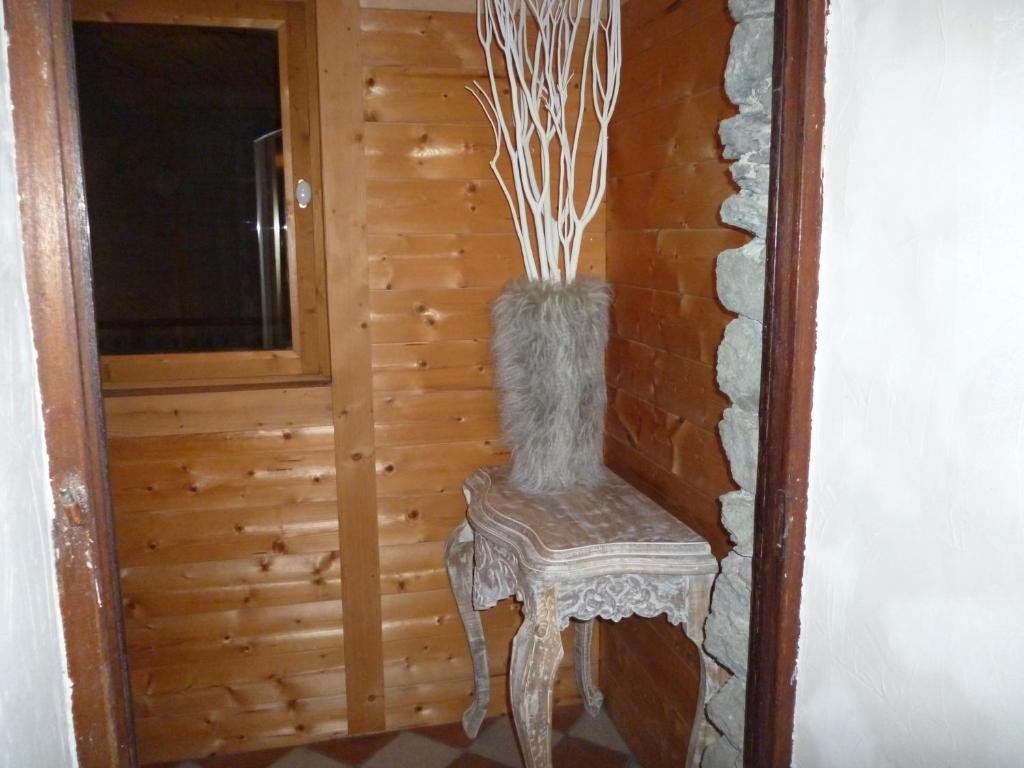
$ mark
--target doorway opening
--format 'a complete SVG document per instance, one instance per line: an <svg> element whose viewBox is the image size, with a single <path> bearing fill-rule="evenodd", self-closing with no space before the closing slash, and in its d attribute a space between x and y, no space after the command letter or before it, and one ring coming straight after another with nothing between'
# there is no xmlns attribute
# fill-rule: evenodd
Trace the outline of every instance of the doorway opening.
<svg viewBox="0 0 1024 768"><path fill-rule="evenodd" d="M111 613L111 606L119 605L117 572L113 565L112 513L107 499L99 374L108 391L120 389L125 396L110 398L115 414L108 413L115 440L123 440L121 456L129 455L138 464L160 465L161 457L134 452L145 442L148 450L159 452L159 445L196 443L196 434L210 435L209 424L220 424L221 441L237 441L239 433L267 432L270 442L289 441L289 457L293 448L303 455L299 465L282 485L290 501L296 488L302 488L300 519L307 528L301 543L279 536L281 503L272 504L276 517L261 531L258 524L233 534L263 536L268 540L258 545L260 552L268 548L276 563L297 556L317 578L301 580L302 605L318 605L301 618L288 613L285 622L300 618L300 624L319 636L340 635L341 602L348 622L353 615L371 619L365 628L347 632L341 657L327 664L334 672L348 668L350 638L356 648L370 648L373 670L348 680L347 713L343 716L324 703L328 728L336 728L345 716L351 733L354 710L360 731L372 731L420 714L418 701L389 712L385 707L387 688L409 690L415 683L405 677L400 685L388 685L388 658L405 658L405 646L386 647L384 643L418 639L415 635L388 639L382 635L380 612L411 624L416 621L416 609L427 605L427 593L440 592L426 567L410 578L429 581L435 588L408 592L409 581L400 570L387 571L388 557L429 558L431 539L416 540L424 515L435 525L450 521L454 511L436 498L449 496L453 477L466 474L463 466L488 461L496 450L487 437L464 437L467 429L483 436L488 428L483 408L475 411L473 397L431 394L421 399L381 398L375 405L378 413L399 415L375 424L365 422L350 433L339 434L338 424L349 424L350 413L343 404L374 400L373 380L390 382L388 392L405 391L395 383L414 381L415 388L429 391L428 381L434 384L451 376L488 376L480 354L486 354L486 345L461 343L471 340L437 338L438 323L463 324L468 335L481 335L473 324L481 321L467 306L465 297L430 292L425 300L405 306L424 278L416 272L415 258L434 257L437 238L455 236L455 243L439 258L458 261L475 238L492 236L490 231L418 231L414 237L402 236L411 209L427 210L432 222L442 222L454 209L423 196L415 160L399 169L388 165L396 156L378 149L410 140L401 136L416 115L408 112L420 97L412 90L389 102L386 76L395 75L395 65L373 63L380 70L371 83L354 79L359 85L346 87L367 98L361 120L378 124L365 134L345 139L359 144L338 149L335 159L359 152L364 199L371 225L370 238L359 246L370 253L364 270L344 268L344 276L354 278L345 284L344 292L358 289L356 301L339 310L338 324L328 341L328 309L317 309L318 284L331 295L331 268L314 263L309 289L284 280L289 297L298 297L291 306L310 306L315 319L307 328L300 319L292 322L292 348L285 353L263 347L248 350L232 362L221 355L238 354L232 342L232 349L170 352L165 349L151 361L122 365L115 354L101 361L93 338L87 226L82 213L83 166L78 147L67 9L57 3L52 6L41 1L5 8L12 39L12 73L19 152L19 183L34 194L23 195L22 216L26 222L26 255L39 254L38 265L51 264L50 273L37 265L30 275L42 371L52 364L64 366L42 377L47 408L65 401L64 416L74 415L83 424L76 450L58 450L68 440L54 424L48 433L54 460L55 496L62 500L60 514L66 535L60 546L77 547L107 570L96 584L105 599L98 605L77 604L84 598L66 587L71 579L94 578L87 574L65 574L64 604L93 612L91 621L75 622L73 630L79 650L71 665L76 689L75 704L83 765L131 764L131 737L126 692L128 679L121 662L125 657L119 616ZM773 202L770 214L768 284L766 370L763 410L761 466L758 483L758 527L755 559L753 636L748 693L748 761L753 760L751 749L771 751L771 760L785 761L786 739L785 706L768 712L762 704L791 685L791 667L787 670L787 643L795 640L799 585L798 557L802 549L800 480L801 439L808 427L809 387L800 395L802 384L808 384L814 335L806 335L813 321L813 274L817 257L805 236L816 226L814 146L820 146L815 97L820 89L820 59L824 10L809 14L789 12L789 3L780 2L777 11L775 138L773 153ZM428 417L442 407L470 414L457 422L458 438L437 444L458 444L431 464L411 436L435 429ZM310 243L326 244L327 251L360 225L349 222L334 232L344 214L319 201L330 194L331 182L326 182L321 196L314 184L314 201L329 212L328 220L311 218L308 230ZM327 538L339 539L336 507L342 498L334 485L345 488L343 500L359 509L372 505L372 515L352 521L356 530L375 529L359 547L350 542L348 558L344 546L323 543ZM241 466L225 468L217 486L231 495L231 473L240 470L245 477L280 477L280 461L258 462L269 453L278 458L277 449L232 442L232 446L253 449ZM148 413L149 433L123 431L116 435L118 420L139 403L135 396L167 398ZM357 328L365 330L372 317L375 323L372 351L368 340L356 343L357 354L342 361L345 346L335 347L346 323L353 321L344 338L358 337ZM442 56L446 65L468 53L458 48L404 46L403 55L417 57ZM444 180L451 192L458 189L468 196L474 213L481 212L479 184L457 176ZM149 497L176 484L135 486L114 472L115 491ZM194 513L205 510L185 505L145 511L167 517L180 514L177 529L187 530ZM40 302L45 295L59 296L74 322L60 326L54 323L62 318L44 311ZM184 494L196 495L210 487L193 481L194 469L174 469L169 465L158 471L185 472ZM152 627L189 624L145 613L145 606L139 608L140 625ZM336 375L348 366L365 364L365 378L341 382ZM167 556L168 543L140 538L140 544L156 558ZM43 205L63 212L60 228L43 226ZM427 146L444 139L443 127L463 124L440 122L429 128ZM248 641L237 632L220 632L221 641L244 649ZM400 335L410 328L417 337L416 345L439 344L431 349L419 345L412 354ZM86 707L79 695L92 675L96 698ZM246 381L245 396L233 395L224 378ZM69 400L67 379L58 377L57 370L79 372ZM408 249L398 264L385 258L398 244ZM318 142L319 118L309 122L305 133ZM202 467L215 467L218 460L204 458L205 444L197 452ZM245 400L242 422L226 407ZM277 605L266 605L265 618L287 614ZM181 407L192 394L202 394L198 408ZM431 484L442 470L448 470L439 492ZM191 540L170 542L169 548L200 546ZM344 109L344 98L328 106L334 116ZM32 72L53 71L57 76L49 83ZM358 566L358 573L346 584L344 569ZM100 639L92 644L79 642L88 631ZM69 482L69 472L84 478L80 487ZM262 416L271 411L280 420L269 425ZM336 191L355 181L335 179ZM411 140L423 142L420 122ZM437 76L437 72L420 74L418 83ZM189 424L202 424L203 432L189 432ZM302 305L301 296L313 296L313 304ZM282 185L286 197L294 187L290 182ZM381 490L382 511L378 516L377 493ZM308 70L323 78L323 66ZM381 56L380 52L368 47L368 57ZM201 381L204 391L187 391ZM88 734L92 746L82 744L83 734ZM94 705L97 700L106 703L103 712ZM293 237L300 225L288 224ZM430 617L438 613L433 607L425 608ZM429 506L411 500L429 498ZM771 417L786 412L783 422ZM34 54L28 48L34 43L40 43ZM375 467L362 459L375 457ZM209 541L201 545L215 547L221 544ZM255 552L254 563L266 555ZM336 376L327 382L332 366ZM321 165L312 163L310 175ZM747 763L781 765L786 762ZM366 491L368 479L375 487ZM146 576L157 578L156 570ZM335 458L342 454L344 465Z"/></svg>

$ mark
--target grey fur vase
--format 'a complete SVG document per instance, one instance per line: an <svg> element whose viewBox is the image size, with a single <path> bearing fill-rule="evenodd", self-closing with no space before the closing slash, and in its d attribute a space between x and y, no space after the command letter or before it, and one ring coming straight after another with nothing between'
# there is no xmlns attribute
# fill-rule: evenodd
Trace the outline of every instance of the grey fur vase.
<svg viewBox="0 0 1024 768"><path fill-rule="evenodd" d="M504 438L512 450L511 482L520 489L531 492L549 492L596 485L602 479L604 423L607 397L604 366L612 292L606 282L592 278L578 278L567 285L519 280L508 285L493 307L494 332L492 345Z"/></svg>

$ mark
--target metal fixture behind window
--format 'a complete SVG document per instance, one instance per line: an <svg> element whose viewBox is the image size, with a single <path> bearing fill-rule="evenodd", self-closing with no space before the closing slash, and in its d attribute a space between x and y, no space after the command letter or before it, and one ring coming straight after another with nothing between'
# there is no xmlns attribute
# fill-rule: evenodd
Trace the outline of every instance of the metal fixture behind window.
<svg viewBox="0 0 1024 768"><path fill-rule="evenodd" d="M282 130L278 129L255 139L253 143L255 167L256 203L256 226L259 244L262 329L262 345L266 350L286 346L289 340L284 333L290 319L287 314L288 301L287 220L285 209L283 146Z"/></svg>

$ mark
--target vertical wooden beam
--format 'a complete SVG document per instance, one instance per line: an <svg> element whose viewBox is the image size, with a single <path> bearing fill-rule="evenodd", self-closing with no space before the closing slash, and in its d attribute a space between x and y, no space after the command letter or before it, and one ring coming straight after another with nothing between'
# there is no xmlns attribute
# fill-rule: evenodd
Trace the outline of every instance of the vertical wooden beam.
<svg viewBox="0 0 1024 768"><path fill-rule="evenodd" d="M760 467L758 479L745 740L745 764L751 768L788 768L792 755L800 601L803 571L814 364L822 206L821 162L824 112L824 79L827 0L778 0L776 14L772 148L763 372Z"/></svg>
<svg viewBox="0 0 1024 768"><path fill-rule="evenodd" d="M326 373L330 370L329 329L327 313L326 288L327 284L324 239L323 189L321 151L319 95L318 58L316 32L316 0L305 0L302 5L306 38L306 59L304 63L308 90L308 114L309 146L313 161L309 170L314 193L311 205L313 224L313 250L316 273L316 288L315 303L321 310L317 327L318 337L316 343L319 355L317 370Z"/></svg>
<svg viewBox="0 0 1024 768"><path fill-rule="evenodd" d="M38 369L51 483L56 510L53 532L69 675L72 683L72 708L78 763L83 768L110 768L135 765L134 744L109 491L92 299L89 241L68 7L62 0L4 0L4 14L10 38L9 56L23 247L34 338L38 352Z"/></svg>
<svg viewBox="0 0 1024 768"><path fill-rule="evenodd" d="M371 367L370 300L366 243L366 195L363 141L363 111L359 11L359 0L316 0L319 81L328 298L334 425L340 530L348 722L350 735L385 729L375 457Z"/></svg>

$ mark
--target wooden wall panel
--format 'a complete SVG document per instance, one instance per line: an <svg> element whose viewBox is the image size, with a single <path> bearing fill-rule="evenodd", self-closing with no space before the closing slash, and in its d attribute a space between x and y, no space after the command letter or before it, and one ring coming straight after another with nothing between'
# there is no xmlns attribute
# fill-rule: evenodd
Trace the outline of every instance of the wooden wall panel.
<svg viewBox="0 0 1024 768"><path fill-rule="evenodd" d="M473 14L363 9L361 13L367 189L367 243L371 293L375 424L384 652L386 722L388 729L457 721L471 698L472 672L467 647L444 569L442 543L465 514L460 484L475 467L508 461L507 451L501 443L489 350L491 304L507 280L520 276L523 269L507 206L488 168L494 141L480 109L464 86L485 73ZM510 641L520 622L518 607L508 601L486 613L484 621L492 663L492 712L502 712ZM603 273L605 248L602 220L587 241L584 270ZM568 653L556 693L559 702L577 700Z"/></svg>
<svg viewBox="0 0 1024 768"><path fill-rule="evenodd" d="M332 385L240 387L193 393L112 394L106 398L111 466L137 727L143 762L173 760L320 740L344 733L458 721L472 691L471 661L443 565L443 542L465 514L460 483L476 468L508 461L501 442L490 352L490 306L505 283L523 272L507 209L488 168L493 139L478 106L464 86L484 73L473 14L363 9L356 46L319 59L324 136L325 241L331 316ZM491 712L503 712L509 649L521 619L516 604L506 601L484 616L493 675ZM605 273L604 210L585 242L581 271ZM555 691L559 704L578 700L567 633L567 654ZM659 402L700 402L702 381L680 391L660 383ZM320 21L335 25L354 7L323 3ZM661 455L674 437L655 429L643 449ZM653 259L644 279L655 282L671 268ZM661 261L671 261L679 242L670 237L660 244ZM700 345L702 337L669 328L681 345ZM638 325L646 315L633 303L623 316ZM333 198L357 202L344 211L331 207ZM669 183L653 174L640 188ZM679 282L697 279L680 270Z"/></svg>
<svg viewBox="0 0 1024 768"><path fill-rule="evenodd" d="M685 3L653 0L623 5L624 56L622 94L610 133L610 177L607 205L607 275L615 290L613 332L608 355L609 406L606 453L607 463L710 540L719 557L727 551L727 539L720 523L718 496L734 488L716 429L727 401L717 388L714 369L718 347L731 316L719 305L714 292L714 262L720 250L741 245L747 236L722 226L717 215L722 202L735 191L717 141L717 124L734 111L724 94L722 84L733 25L724 0L695 0ZM610 712L645 768L684 764L686 740L696 701L696 652L682 633L662 620L631 619L604 629L601 664Z"/></svg>
<svg viewBox="0 0 1024 768"><path fill-rule="evenodd" d="M224 392L114 396L106 398L112 495L116 517L126 631L140 755L144 763L305 742L344 733L346 726L345 684L338 527L329 388L317 387Z"/></svg>

